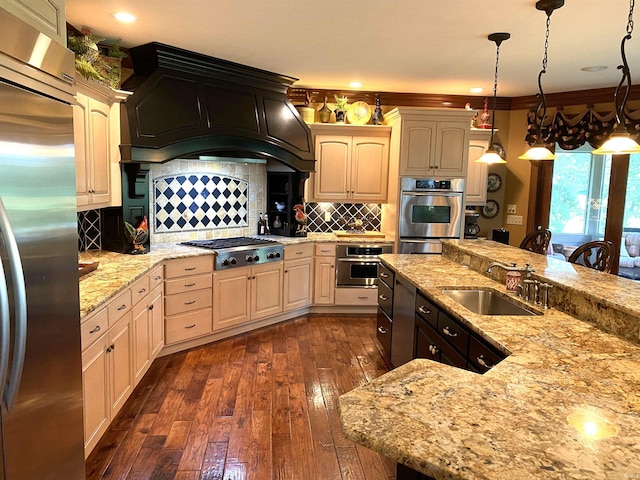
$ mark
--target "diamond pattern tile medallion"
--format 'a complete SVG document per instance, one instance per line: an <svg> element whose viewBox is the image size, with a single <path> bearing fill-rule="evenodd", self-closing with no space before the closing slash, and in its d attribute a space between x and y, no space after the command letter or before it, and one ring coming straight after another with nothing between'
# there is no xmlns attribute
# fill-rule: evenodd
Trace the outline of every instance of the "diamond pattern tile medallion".
<svg viewBox="0 0 640 480"><path fill-rule="evenodd" d="M161 233L192 231L215 228L244 227L248 226L249 185L247 181L231 177L206 173L192 173L188 174L158 177L153 179L154 205L154 232Z"/></svg>
<svg viewBox="0 0 640 480"><path fill-rule="evenodd" d="M346 224L354 220L359 219L363 220L366 230L379 231L381 224L381 204L322 203L315 203L311 202L305 204L305 211L307 214L307 228L309 232L330 232L334 230L343 230ZM329 221L324 220L329 217Z"/></svg>

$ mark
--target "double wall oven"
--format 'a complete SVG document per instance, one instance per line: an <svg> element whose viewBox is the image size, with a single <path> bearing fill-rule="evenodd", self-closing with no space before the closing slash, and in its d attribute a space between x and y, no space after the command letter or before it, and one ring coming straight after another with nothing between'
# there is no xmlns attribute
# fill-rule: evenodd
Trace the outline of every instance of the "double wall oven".
<svg viewBox="0 0 640 480"><path fill-rule="evenodd" d="M424 253L438 254L442 253L441 239L457 239L461 238L464 209L463 201L464 189L464 179L439 179L401 178L401 199L399 209L399 232L400 242L399 253Z"/></svg>

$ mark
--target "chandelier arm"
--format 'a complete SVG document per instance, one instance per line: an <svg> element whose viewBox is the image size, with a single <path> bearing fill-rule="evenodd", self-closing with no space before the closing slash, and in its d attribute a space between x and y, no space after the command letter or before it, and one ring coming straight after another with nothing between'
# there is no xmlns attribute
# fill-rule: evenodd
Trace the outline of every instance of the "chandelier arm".
<svg viewBox="0 0 640 480"><path fill-rule="evenodd" d="M631 39L631 34L629 33L622 39L621 46L621 55L623 64L617 67L622 70L622 78L614 94L614 102L616 106L616 120L619 125L625 126L624 119L624 109L629 98L632 84L631 79L629 66L627 60L625 47L626 41ZM626 87L624 96L622 102L618 103L619 92L625 82L626 80Z"/></svg>
<svg viewBox="0 0 640 480"><path fill-rule="evenodd" d="M546 117L547 107L546 99L543 91L542 84L542 75L547 72L544 68L539 72L538 79L538 84L540 99L537 108L535 112L535 117L536 123L539 117L540 119L537 129L537 142L542 142L542 126L543 122ZM540 112L542 109L542 117L540 117Z"/></svg>

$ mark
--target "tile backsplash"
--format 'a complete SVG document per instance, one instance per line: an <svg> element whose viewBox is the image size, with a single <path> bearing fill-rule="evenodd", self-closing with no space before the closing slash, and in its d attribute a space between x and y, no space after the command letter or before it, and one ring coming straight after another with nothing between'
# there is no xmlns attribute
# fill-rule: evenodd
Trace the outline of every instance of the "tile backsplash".
<svg viewBox="0 0 640 480"><path fill-rule="evenodd" d="M380 204L331 203L310 203L305 204L308 222L307 227L309 232L330 232L333 230L345 230L345 224L357 219L363 220L363 225L366 230L380 231L381 221L381 209Z"/></svg>
<svg viewBox="0 0 640 480"><path fill-rule="evenodd" d="M78 251L97 250L101 250L101 223L100 210L95 209L79 212L77 213L78 229Z"/></svg>

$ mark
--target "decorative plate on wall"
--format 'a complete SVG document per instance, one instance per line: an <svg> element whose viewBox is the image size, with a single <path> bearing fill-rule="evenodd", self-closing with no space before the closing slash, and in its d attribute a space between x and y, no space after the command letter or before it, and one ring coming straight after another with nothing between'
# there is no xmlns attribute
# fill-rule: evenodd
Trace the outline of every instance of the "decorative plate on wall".
<svg viewBox="0 0 640 480"><path fill-rule="evenodd" d="M494 218L498 215L500 208L498 202L494 200L488 200L484 207L483 206L482 213L483 217L490 219Z"/></svg>
<svg viewBox="0 0 640 480"><path fill-rule="evenodd" d="M492 173L488 175L487 187L487 192L496 192L501 188L502 184L502 179L500 175L495 173Z"/></svg>

